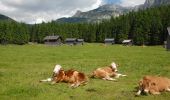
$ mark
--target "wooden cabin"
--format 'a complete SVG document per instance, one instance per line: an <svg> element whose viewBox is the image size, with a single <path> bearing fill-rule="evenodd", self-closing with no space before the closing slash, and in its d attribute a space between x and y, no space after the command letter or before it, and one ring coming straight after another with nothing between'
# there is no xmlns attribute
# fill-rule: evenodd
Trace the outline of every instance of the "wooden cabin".
<svg viewBox="0 0 170 100"><path fill-rule="evenodd" d="M70 45L76 45L77 43L77 39L75 38L67 38L66 37L65 44Z"/></svg>
<svg viewBox="0 0 170 100"><path fill-rule="evenodd" d="M44 39L44 43L47 45L61 45L62 43L62 38L59 36L46 36Z"/></svg>
<svg viewBox="0 0 170 100"><path fill-rule="evenodd" d="M106 38L104 41L105 44L110 44L111 45L115 44L115 42L114 38Z"/></svg>
<svg viewBox="0 0 170 100"><path fill-rule="evenodd" d="M132 46L133 44L132 40L128 39L130 40L123 40L122 43L124 46Z"/></svg>
<svg viewBox="0 0 170 100"><path fill-rule="evenodd" d="M168 32L167 41L166 47L169 52L170 50L170 27L167 28Z"/></svg>
<svg viewBox="0 0 170 100"><path fill-rule="evenodd" d="M84 43L84 39L77 39L77 40L76 44L79 45L83 45Z"/></svg>

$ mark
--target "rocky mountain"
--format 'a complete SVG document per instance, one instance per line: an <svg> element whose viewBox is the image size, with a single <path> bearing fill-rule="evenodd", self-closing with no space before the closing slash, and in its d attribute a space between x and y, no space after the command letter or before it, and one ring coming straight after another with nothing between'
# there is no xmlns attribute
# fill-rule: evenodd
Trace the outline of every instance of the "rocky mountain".
<svg viewBox="0 0 170 100"><path fill-rule="evenodd" d="M85 12L77 11L72 17L66 18L62 18L55 21L60 22L62 23L65 22L71 23L74 22L99 22L104 19L110 19L113 15L113 17L117 17L123 14L125 14L133 10L136 11L138 11L138 9L145 9L150 7L154 7L157 6L170 4L170 0L146 0L144 4L133 7L123 7L119 5L112 4L108 4L101 6L96 9L89 11Z"/></svg>
<svg viewBox="0 0 170 100"><path fill-rule="evenodd" d="M99 8L89 11L85 12L77 11L72 17L68 18L62 18L57 20L57 22L96 22L100 21L104 19L110 19L111 17L112 16L117 17L130 11L131 10L132 10L131 8L127 7L123 7L119 5L109 4L105 4L107 5L100 6Z"/></svg>
<svg viewBox="0 0 170 100"><path fill-rule="evenodd" d="M144 4L143 5L144 8L147 8L157 6L170 4L170 0L146 0Z"/></svg>

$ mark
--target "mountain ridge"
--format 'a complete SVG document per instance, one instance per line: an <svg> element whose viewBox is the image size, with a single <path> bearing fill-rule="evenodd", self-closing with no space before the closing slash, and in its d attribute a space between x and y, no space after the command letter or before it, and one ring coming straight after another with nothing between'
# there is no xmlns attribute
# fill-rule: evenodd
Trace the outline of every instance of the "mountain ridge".
<svg viewBox="0 0 170 100"><path fill-rule="evenodd" d="M109 4L103 5L97 8L86 12L82 12L79 10L71 17L65 18L61 18L56 20L56 22L64 23L75 22L73 23L81 22L81 20L84 19L82 22L100 22L104 19L110 19L112 17L117 17L121 15L125 14L131 11L138 11L139 9L143 9L141 10L148 8L157 6L170 4L170 0L147 0L144 2L145 3L134 7L123 7L119 5L115 4ZM75 21L72 21L73 20Z"/></svg>
<svg viewBox="0 0 170 100"><path fill-rule="evenodd" d="M0 14L0 21L8 21L6 20L10 21L8 20L13 21L15 21L13 19L7 16Z"/></svg>

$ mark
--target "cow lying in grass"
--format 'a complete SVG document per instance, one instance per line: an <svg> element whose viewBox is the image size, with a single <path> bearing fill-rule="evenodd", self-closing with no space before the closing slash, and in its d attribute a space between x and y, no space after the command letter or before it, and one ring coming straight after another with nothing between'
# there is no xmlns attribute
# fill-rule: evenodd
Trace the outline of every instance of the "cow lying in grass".
<svg viewBox="0 0 170 100"><path fill-rule="evenodd" d="M59 83L59 82L63 82L70 83L70 86L73 87L78 87L78 86L86 84L88 81L88 80L87 76L83 73L79 72L75 70L70 70L64 71L63 68L62 70L60 65L56 65L53 72L52 78L49 78L45 80L41 80L40 82L52 82L52 84Z"/></svg>
<svg viewBox="0 0 170 100"><path fill-rule="evenodd" d="M127 75L123 75L119 73L116 72L118 72L116 63L113 62L113 63L110 64L112 65L101 68L98 68L94 71L93 72L91 76L92 77L100 78L104 80L117 80L110 77L120 78L118 77L122 76L126 76Z"/></svg>
<svg viewBox="0 0 170 100"><path fill-rule="evenodd" d="M142 92L146 94L150 93L151 94L160 94L160 92L165 91L169 91L170 93L170 79L169 79L165 77L150 76L144 76L143 79L140 80L139 85L138 92L136 94L137 96L141 94Z"/></svg>

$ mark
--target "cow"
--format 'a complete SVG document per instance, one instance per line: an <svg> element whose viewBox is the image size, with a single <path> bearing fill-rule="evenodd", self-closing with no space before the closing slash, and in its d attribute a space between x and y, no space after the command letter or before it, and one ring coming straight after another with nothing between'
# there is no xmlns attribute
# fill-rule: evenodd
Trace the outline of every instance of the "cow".
<svg viewBox="0 0 170 100"><path fill-rule="evenodd" d="M108 80L112 81L113 80L117 80L110 77L120 78L118 77L122 76L128 76L126 75L121 74L116 72L118 72L117 67L118 65L114 62L113 62L108 66L100 68L98 68L92 72L93 73L89 76L91 77L100 78L104 80Z"/></svg>
<svg viewBox="0 0 170 100"><path fill-rule="evenodd" d="M142 92L146 94L150 94L149 93L154 95L156 94L160 94L160 92L165 91L169 91L170 93L170 79L165 77L155 76L147 75L143 77L139 82L138 93L137 91L136 96L139 96Z"/></svg>
<svg viewBox="0 0 170 100"><path fill-rule="evenodd" d="M61 69L61 66L60 65L56 65L53 71L53 73L52 78L49 78L45 80L41 80L41 82L47 82L51 81L53 85L54 84L56 83L63 82L70 83L70 86L75 88L81 85L83 85L87 84L88 80L88 77L83 73L72 69L68 70L64 71L66 70Z"/></svg>

